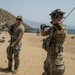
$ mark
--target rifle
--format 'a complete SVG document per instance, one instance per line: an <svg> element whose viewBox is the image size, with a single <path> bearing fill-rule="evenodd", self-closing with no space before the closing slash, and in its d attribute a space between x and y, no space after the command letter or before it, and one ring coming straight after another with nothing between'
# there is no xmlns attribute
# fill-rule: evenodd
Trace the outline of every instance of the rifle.
<svg viewBox="0 0 75 75"><path fill-rule="evenodd" d="M11 29L7 23L5 24L6 28L10 29L8 31L12 36L13 34L13 27L12 25Z"/></svg>

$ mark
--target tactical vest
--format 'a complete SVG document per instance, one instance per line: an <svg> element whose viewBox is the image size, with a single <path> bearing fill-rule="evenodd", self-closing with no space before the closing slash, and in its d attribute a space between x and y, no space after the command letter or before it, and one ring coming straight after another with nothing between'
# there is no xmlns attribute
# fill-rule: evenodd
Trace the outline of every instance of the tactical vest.
<svg viewBox="0 0 75 75"><path fill-rule="evenodd" d="M42 48L46 50L47 52L50 48L51 47L52 47L54 51L53 50L54 54L56 52L57 53L63 51L63 47L62 46L65 40L66 36L65 29L64 32L62 35L59 35L56 29L52 26L50 29L51 32L50 32L49 36L43 39L43 41ZM63 24L59 24L61 25L64 30L65 28Z"/></svg>

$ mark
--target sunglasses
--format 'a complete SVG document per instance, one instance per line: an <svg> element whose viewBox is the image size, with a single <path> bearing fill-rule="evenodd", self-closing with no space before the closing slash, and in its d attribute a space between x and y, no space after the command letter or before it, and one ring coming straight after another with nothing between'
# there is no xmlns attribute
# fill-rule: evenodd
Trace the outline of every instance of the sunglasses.
<svg viewBox="0 0 75 75"><path fill-rule="evenodd" d="M21 19L15 19L21 21L23 20Z"/></svg>

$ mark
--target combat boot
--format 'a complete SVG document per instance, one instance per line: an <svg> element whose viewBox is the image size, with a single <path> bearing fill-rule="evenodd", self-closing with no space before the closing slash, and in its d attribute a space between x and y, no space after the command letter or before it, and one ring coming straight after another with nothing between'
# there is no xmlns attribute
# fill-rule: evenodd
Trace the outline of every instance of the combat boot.
<svg viewBox="0 0 75 75"><path fill-rule="evenodd" d="M2 70L4 71L8 71L12 72L12 67L8 67L4 69Z"/></svg>
<svg viewBox="0 0 75 75"><path fill-rule="evenodd" d="M18 70L19 69L13 69L15 70L11 73L13 74L17 74Z"/></svg>
<svg viewBox="0 0 75 75"><path fill-rule="evenodd" d="M47 72L43 72L42 75L47 75Z"/></svg>
<svg viewBox="0 0 75 75"><path fill-rule="evenodd" d="M48 72L43 72L42 75L50 75L50 73Z"/></svg>

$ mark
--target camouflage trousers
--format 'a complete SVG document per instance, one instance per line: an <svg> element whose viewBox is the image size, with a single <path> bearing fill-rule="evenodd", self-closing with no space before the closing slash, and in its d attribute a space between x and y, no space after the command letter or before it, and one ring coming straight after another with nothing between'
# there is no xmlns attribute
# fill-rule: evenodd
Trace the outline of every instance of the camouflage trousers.
<svg viewBox="0 0 75 75"><path fill-rule="evenodd" d="M62 65L57 65L53 62L50 60L49 55L47 55L47 57L45 61L44 62L44 73L43 71L42 75L63 75L65 70L65 65L64 64Z"/></svg>
<svg viewBox="0 0 75 75"><path fill-rule="evenodd" d="M9 68L12 68L13 58L13 54L14 56L14 69L18 69L20 61L19 60L19 54L20 50L16 50L16 49L9 46L7 48L7 53L8 65Z"/></svg>

